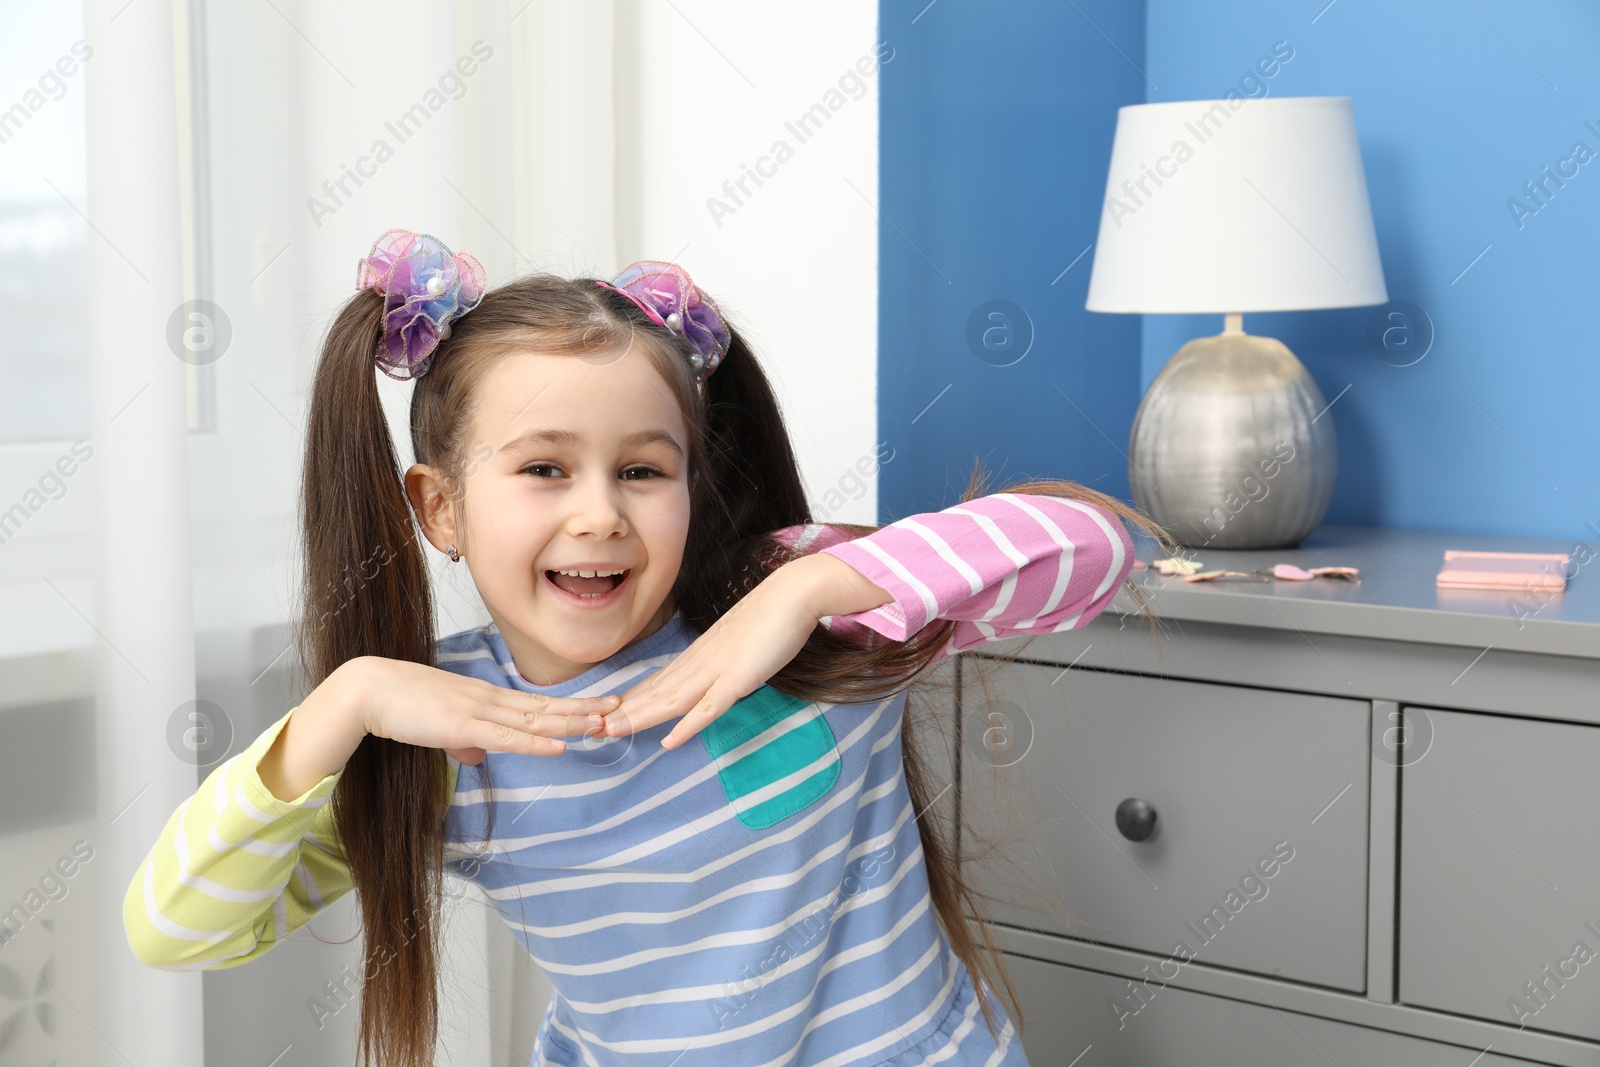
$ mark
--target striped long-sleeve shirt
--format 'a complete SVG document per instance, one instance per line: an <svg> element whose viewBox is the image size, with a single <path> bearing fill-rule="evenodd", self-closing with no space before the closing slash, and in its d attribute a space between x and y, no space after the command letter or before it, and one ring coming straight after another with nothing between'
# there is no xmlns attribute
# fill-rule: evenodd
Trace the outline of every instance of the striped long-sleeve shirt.
<svg viewBox="0 0 1600 1067"><path fill-rule="evenodd" d="M991 1034L978 1010L972 976L950 948L935 920L917 825L901 765L900 727L905 694L867 705L814 704L762 686L700 732L700 742L661 749L670 721L620 739L576 739L557 757L490 752L478 767L449 760L452 801L446 815L447 871L479 886L556 987L538 1032L534 1064L729 1064L833 1067L1026 1064L1010 1021ZM1132 542L1118 520L1092 505L1049 497L997 494L934 513L915 515L855 540L828 526L793 527L779 535L802 550L833 553L894 596L886 606L825 621L835 632L902 640L936 618L962 620L945 653L1021 634L1052 632L1085 625L1108 604L1133 564ZM133 951L150 966L173 969L235 966L263 954L352 887L326 802L342 771L286 802L266 790L256 770L289 714L227 761L175 812L128 887L123 916ZM437 667L523 691L575 697L624 692L681 653L698 635L680 613L655 632L565 683L534 687L519 672L493 623L440 639ZM484 841L485 820L493 807L493 837Z"/></svg>

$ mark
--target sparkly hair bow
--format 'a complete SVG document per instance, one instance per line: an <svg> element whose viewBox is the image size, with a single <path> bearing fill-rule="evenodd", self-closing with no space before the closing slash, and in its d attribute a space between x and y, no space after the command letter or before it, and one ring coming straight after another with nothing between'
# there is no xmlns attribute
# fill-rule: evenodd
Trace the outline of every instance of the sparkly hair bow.
<svg viewBox="0 0 1600 1067"><path fill-rule="evenodd" d="M434 236L394 228L378 238L369 255L358 262L357 290L373 289L384 296L383 336L374 359L379 368L392 378L403 380L418 378L428 371L437 344L449 336L452 322L476 306L484 294L486 274L481 263L468 252L454 253Z"/></svg>
<svg viewBox="0 0 1600 1067"><path fill-rule="evenodd" d="M719 367L731 341L731 335L713 300L694 285L688 273L674 263L647 260L632 263L610 282L596 281L597 285L618 290L631 299L653 321L686 338L695 351L689 360L701 384Z"/></svg>

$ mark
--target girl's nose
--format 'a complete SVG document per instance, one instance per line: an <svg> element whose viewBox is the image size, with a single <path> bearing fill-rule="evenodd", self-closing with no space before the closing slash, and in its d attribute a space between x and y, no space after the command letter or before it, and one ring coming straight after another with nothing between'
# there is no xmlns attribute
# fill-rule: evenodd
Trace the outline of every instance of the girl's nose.
<svg viewBox="0 0 1600 1067"><path fill-rule="evenodd" d="M621 497L620 488L599 479L590 479L571 498L573 513L569 521L575 533L593 533L603 537L617 530L625 530L626 522Z"/></svg>

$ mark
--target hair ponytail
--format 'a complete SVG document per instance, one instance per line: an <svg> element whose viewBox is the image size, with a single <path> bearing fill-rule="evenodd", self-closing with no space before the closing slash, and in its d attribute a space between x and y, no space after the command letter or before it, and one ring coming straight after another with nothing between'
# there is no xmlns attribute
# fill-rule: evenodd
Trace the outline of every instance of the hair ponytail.
<svg viewBox="0 0 1600 1067"><path fill-rule="evenodd" d="M345 302L331 326L316 369L308 419L302 485L303 604L296 637L309 691L350 658L376 656L434 665L434 619L428 571L403 488L397 458L379 398L374 361L384 298L365 290ZM365 939L357 1059L392 1067L431 1065L437 1033L438 916L441 905L446 772L443 752L368 734L348 762L331 798L337 834L359 901Z"/></svg>
<svg viewBox="0 0 1600 1067"><path fill-rule="evenodd" d="M770 382L737 330L730 327L731 343L718 369L706 380L702 468L691 502L691 516L682 565L672 593L674 600L697 630L703 631L764 578L769 569L759 559L771 532L809 519L809 509L790 439L781 420L773 418L777 404ZM729 494L728 486L740 486L740 492Z"/></svg>

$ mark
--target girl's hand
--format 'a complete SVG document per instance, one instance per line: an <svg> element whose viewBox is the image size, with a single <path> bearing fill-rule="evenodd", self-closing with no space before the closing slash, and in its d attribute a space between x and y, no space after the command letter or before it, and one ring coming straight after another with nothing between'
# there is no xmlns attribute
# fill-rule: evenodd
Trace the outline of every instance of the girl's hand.
<svg viewBox="0 0 1600 1067"><path fill-rule="evenodd" d="M619 736L646 729L672 718L683 716L662 741L665 748L677 747L762 685L798 654L822 617L864 611L890 602L892 596L833 555L811 554L782 565L733 606L677 658L622 695L620 706L606 715L606 735Z"/></svg>
<svg viewBox="0 0 1600 1067"><path fill-rule="evenodd" d="M350 687L358 696L359 713L365 732L423 747L440 748L463 764L478 765L490 750L554 756L567 747L559 738L600 731L604 713L617 705L618 697L582 698L556 697L521 692L418 663L370 656L348 662L358 672Z"/></svg>

